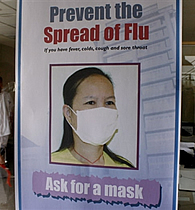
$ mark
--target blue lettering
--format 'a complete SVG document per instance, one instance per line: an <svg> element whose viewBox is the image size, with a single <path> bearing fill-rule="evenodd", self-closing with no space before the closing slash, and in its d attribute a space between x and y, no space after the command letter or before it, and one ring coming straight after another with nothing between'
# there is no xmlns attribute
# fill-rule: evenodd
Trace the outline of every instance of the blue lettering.
<svg viewBox="0 0 195 210"><path fill-rule="evenodd" d="M50 22L54 22L54 16L57 16L58 14L58 7L51 7L50 10Z"/></svg>
<svg viewBox="0 0 195 210"><path fill-rule="evenodd" d="M66 15L66 19L69 21L73 21L75 18L75 12L73 8L68 8L70 9L67 9Z"/></svg>
<svg viewBox="0 0 195 210"><path fill-rule="evenodd" d="M138 18L142 17L142 5L139 4L135 4L133 7L133 17Z"/></svg>
<svg viewBox="0 0 195 210"><path fill-rule="evenodd" d="M91 7L87 7L85 10L85 19L88 20L92 20L93 18L93 8Z"/></svg>

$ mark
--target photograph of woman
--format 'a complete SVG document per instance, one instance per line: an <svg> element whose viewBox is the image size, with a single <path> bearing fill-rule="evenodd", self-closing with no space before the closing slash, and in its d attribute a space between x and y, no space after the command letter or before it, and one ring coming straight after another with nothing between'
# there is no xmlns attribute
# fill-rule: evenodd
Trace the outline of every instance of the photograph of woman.
<svg viewBox="0 0 195 210"><path fill-rule="evenodd" d="M128 160L120 155L116 154L107 146L112 140L118 130L118 112L116 104L116 100L113 83L111 77L99 68L95 67L85 67L78 70L71 75L69 77L64 84L63 89L64 106L63 107L64 122L63 137L59 149L51 153L51 163L63 163L74 164L93 165L107 167L107 166L114 167L121 167L134 168L134 165Z"/></svg>

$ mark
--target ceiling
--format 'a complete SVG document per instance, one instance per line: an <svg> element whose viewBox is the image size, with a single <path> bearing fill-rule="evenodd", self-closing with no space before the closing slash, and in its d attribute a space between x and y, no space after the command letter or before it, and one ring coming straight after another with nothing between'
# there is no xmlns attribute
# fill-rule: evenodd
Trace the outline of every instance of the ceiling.
<svg viewBox="0 0 195 210"><path fill-rule="evenodd" d="M16 22L16 10L17 0L0 0L0 44L8 45L9 46L14 47L15 45ZM195 1L193 0L183 0L183 18L182 16L183 22L183 27L182 34L183 42L189 44L195 44L195 20L195 14L194 10L195 6Z"/></svg>
<svg viewBox="0 0 195 210"><path fill-rule="evenodd" d="M16 10L17 0L0 0L0 44L3 44L8 46L13 47L15 46L15 42L16 26Z"/></svg>

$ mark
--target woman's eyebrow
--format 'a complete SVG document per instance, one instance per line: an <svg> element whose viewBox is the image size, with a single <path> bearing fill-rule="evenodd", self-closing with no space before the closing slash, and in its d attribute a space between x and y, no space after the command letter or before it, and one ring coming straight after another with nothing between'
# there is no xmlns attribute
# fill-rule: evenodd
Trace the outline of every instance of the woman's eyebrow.
<svg viewBox="0 0 195 210"><path fill-rule="evenodd" d="M97 97L93 96L84 96L83 99L97 99ZM116 98L113 94L112 96L105 97L105 99L112 99L116 100Z"/></svg>
<svg viewBox="0 0 195 210"><path fill-rule="evenodd" d="M87 99L94 99L98 97L93 96L85 96L82 98Z"/></svg>
<svg viewBox="0 0 195 210"><path fill-rule="evenodd" d="M106 97L106 99L114 99L115 101L116 97L114 96L108 96L110 97Z"/></svg>

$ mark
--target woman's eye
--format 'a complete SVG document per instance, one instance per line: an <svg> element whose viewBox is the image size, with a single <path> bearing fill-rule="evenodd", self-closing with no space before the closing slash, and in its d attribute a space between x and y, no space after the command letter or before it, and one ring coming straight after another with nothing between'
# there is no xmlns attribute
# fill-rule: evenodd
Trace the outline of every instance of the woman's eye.
<svg viewBox="0 0 195 210"><path fill-rule="evenodd" d="M95 101L89 101L84 104L95 105Z"/></svg>
<svg viewBox="0 0 195 210"><path fill-rule="evenodd" d="M113 101L108 101L107 100L106 105L115 105L115 102Z"/></svg>

